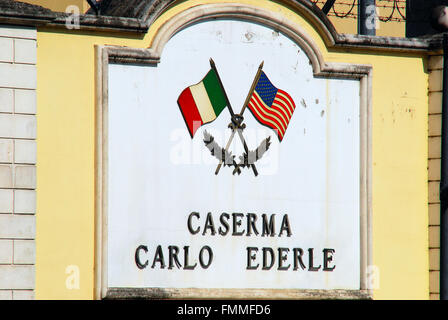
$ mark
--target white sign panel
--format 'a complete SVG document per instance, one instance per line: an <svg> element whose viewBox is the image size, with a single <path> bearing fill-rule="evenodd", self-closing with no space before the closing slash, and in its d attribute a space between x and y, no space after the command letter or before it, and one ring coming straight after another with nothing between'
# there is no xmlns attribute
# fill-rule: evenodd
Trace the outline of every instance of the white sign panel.
<svg viewBox="0 0 448 320"><path fill-rule="evenodd" d="M109 64L107 159L108 163L107 182L107 286L113 288L195 288L360 289L360 83L356 80L314 78L309 59L299 46L285 36L261 25L241 21L220 20L199 23L177 33L165 46L160 64L153 66ZM235 158L215 174L221 153L231 136L231 112L227 106L219 106L220 93L212 92L215 80L205 77L211 71L210 58L214 60L225 93L235 114L240 113L261 63L264 76L269 79L270 85L260 77L254 91L265 102L244 110L242 135L235 134L228 150ZM237 166L245 152L244 139L250 152L265 147L247 167ZM295 106L292 110L279 106L273 111L279 92L287 93ZM179 96L187 90L189 102L182 102ZM204 140L220 151L212 154ZM191 130L188 121L194 118L198 121ZM281 133L272 129L275 123Z"/></svg>

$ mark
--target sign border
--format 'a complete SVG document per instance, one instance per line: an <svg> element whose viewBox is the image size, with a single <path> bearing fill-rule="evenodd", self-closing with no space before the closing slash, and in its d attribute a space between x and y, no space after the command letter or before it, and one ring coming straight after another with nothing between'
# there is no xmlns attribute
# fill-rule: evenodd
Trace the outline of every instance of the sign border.
<svg viewBox="0 0 448 320"><path fill-rule="evenodd" d="M371 215L372 211L371 192L372 161L371 154L372 66L366 65L325 62L316 44L298 25L288 20L280 14L252 6L234 3L228 4L200 5L186 10L172 18L160 27L150 48L143 49L115 46L95 45L96 116L95 133L96 137L95 146L95 299L135 299L139 298L156 299L373 299L373 290L369 287L367 270L372 264L372 232ZM207 289L187 288L183 289L169 288L110 288L107 284L107 239L108 225L107 220L108 152L107 148L108 128L108 77L109 63L149 65L155 65L159 62L164 46L174 34L192 24L212 18L227 19L236 19L259 23L275 29L287 35L303 49L311 61L314 77L356 79L360 81L360 257L360 290L259 289Z"/></svg>

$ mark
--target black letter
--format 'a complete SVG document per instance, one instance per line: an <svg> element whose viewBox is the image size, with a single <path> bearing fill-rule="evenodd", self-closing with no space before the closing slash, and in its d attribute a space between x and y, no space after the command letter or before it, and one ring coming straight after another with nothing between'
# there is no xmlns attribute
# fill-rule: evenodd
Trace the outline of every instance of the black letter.
<svg viewBox="0 0 448 320"><path fill-rule="evenodd" d="M333 249L324 249L323 251L324 255L323 264L324 262L323 271L332 271L334 270L336 266L330 267L327 264L333 260L333 255L335 252L335 250Z"/></svg>
<svg viewBox="0 0 448 320"><path fill-rule="evenodd" d="M141 262L139 256L139 251L142 250L146 252L147 254L148 250L147 246L141 245L136 249L135 256L135 260L136 264L139 269L143 269L147 267L148 263L148 259L143 265Z"/></svg>
<svg viewBox="0 0 448 320"><path fill-rule="evenodd" d="M268 247L264 247L263 249L262 247L263 255L263 270L270 270L272 267L274 263L275 258L274 257L274 253L273 249ZM271 262L269 266L267 264L267 257L266 253L269 252L271 256Z"/></svg>
<svg viewBox="0 0 448 320"><path fill-rule="evenodd" d="M252 251L258 251L258 248L254 247L247 247L247 268L245 269L250 270L255 270L258 268L259 264L255 265L257 266L252 266L251 263L251 261L256 259L256 253L252 254Z"/></svg>
<svg viewBox="0 0 448 320"><path fill-rule="evenodd" d="M182 267L178 259L178 255L179 249L177 246L170 246L168 247L169 251L169 265L168 269L173 269L174 265L173 261L174 262L175 262L177 267L180 268Z"/></svg>
<svg viewBox="0 0 448 320"><path fill-rule="evenodd" d="M203 269L207 269L210 265L212 263L213 257L213 253L210 247L208 246L204 246L200 251L199 258L200 264ZM209 255L209 259L207 264L206 265L203 261L203 251L206 250L207 250Z"/></svg>
<svg viewBox="0 0 448 320"><path fill-rule="evenodd" d="M290 264L287 265L289 266L283 266L283 262L287 260L287 253L289 252L289 248L278 248L278 252L279 256L278 259L279 265L278 270L288 270L290 266ZM285 256L284 253L284 252L286 252Z"/></svg>
<svg viewBox="0 0 448 320"><path fill-rule="evenodd" d="M281 228L279 234L279 236L280 238L284 230L286 230L287 234L287 237L290 237L292 234L289 221L288 215L286 213L283 218Z"/></svg>
<svg viewBox="0 0 448 320"><path fill-rule="evenodd" d="M263 220L262 229L262 236L269 235L272 237L276 236L275 235L275 214L271 215L269 222L269 225L268 223L266 214L263 214L262 216Z"/></svg>
<svg viewBox="0 0 448 320"><path fill-rule="evenodd" d="M258 231L257 231L255 223L257 219L257 218L256 214L252 213L248 213L247 216L247 236L250 236L251 234L251 228L253 228L255 236L256 235L258 235Z"/></svg>
<svg viewBox="0 0 448 320"><path fill-rule="evenodd" d="M188 219L188 223L187 224L189 232L193 235L198 233L200 231L200 227L199 227L195 230L194 231L191 225L191 220L192 216L196 216L199 220L200 216L198 212L193 212L189 215Z"/></svg>
<svg viewBox="0 0 448 320"><path fill-rule="evenodd" d="M244 230L240 232L238 231L237 230L239 225L240 227L242 223L241 220L237 221L238 218L244 217L245 216L241 213L234 213L232 214L233 218L233 231L232 236L240 236L244 234Z"/></svg>
<svg viewBox="0 0 448 320"><path fill-rule="evenodd" d="M184 246L184 270L194 270L197 264L196 262L193 266L188 265L188 260L189 248L188 246Z"/></svg>
<svg viewBox="0 0 448 320"><path fill-rule="evenodd" d="M226 220L228 220L231 217L226 213L222 213L220 217L220 221L223 226L225 227L225 232L220 226L219 229L219 234L223 236L224 236L228 233L229 229L229 225ZM225 221L224 219L225 217L226 219Z"/></svg>
<svg viewBox="0 0 448 320"><path fill-rule="evenodd" d="M300 248L295 248L293 249L294 255L294 271L298 270L298 266L297 262L299 262L301 268L304 270L306 269L306 267L302 260L303 252L304 251ZM299 252L299 256L298 254Z"/></svg>
<svg viewBox="0 0 448 320"><path fill-rule="evenodd" d="M164 260L163 253L161 246L159 245L156 250L156 252L154 258L153 263L151 268L154 268L157 261L158 262L159 262L161 266L159 267L164 270L165 266Z"/></svg>
<svg viewBox="0 0 448 320"><path fill-rule="evenodd" d="M205 235L207 231L207 229L210 229L211 231L211 235L215 235L216 233L212 216L211 212L210 211L207 215L205 226L202 235Z"/></svg>
<svg viewBox="0 0 448 320"><path fill-rule="evenodd" d="M311 248L309 250L308 248L309 256L309 269L307 270L312 271L318 271L321 267L321 265L317 266L319 267L314 267L313 264L313 250L315 249Z"/></svg>

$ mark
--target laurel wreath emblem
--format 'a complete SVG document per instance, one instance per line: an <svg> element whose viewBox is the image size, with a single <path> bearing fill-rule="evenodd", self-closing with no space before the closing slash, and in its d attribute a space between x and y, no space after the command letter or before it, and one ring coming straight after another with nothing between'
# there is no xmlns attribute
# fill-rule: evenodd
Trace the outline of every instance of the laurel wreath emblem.
<svg viewBox="0 0 448 320"><path fill-rule="evenodd" d="M243 155L239 156L239 163L236 163L234 155L229 151L223 148L217 143L212 135L206 131L204 131L204 141L205 145L212 155L224 164L224 166L234 166L233 174L238 173L238 175L242 173L240 168L247 168L254 164L256 161L260 160L269 149L271 144L270 137L264 139L261 143L255 150L243 153Z"/></svg>

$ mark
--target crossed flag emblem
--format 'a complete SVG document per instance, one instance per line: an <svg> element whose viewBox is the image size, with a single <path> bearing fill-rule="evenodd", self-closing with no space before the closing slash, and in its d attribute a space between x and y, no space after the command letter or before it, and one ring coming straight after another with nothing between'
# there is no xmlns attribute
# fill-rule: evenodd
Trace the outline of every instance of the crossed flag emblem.
<svg viewBox="0 0 448 320"><path fill-rule="evenodd" d="M295 108L294 101L288 93L273 86L263 71L264 61L260 65L240 113L235 114L221 80L214 61L210 59L211 68L202 81L185 89L178 98L178 104L192 139L199 127L216 119L227 106L231 117L231 121L228 127L233 131L224 149L220 147L208 132L204 131L204 144L219 161L215 174L219 173L222 166L234 166L233 174L241 174L241 168L251 168L255 176L259 176L254 162L260 159L269 148L271 143L269 137L264 140L257 149L250 151L242 132L246 127L243 115L247 107L260 123L272 129L276 132L281 143ZM235 162L235 157L228 151L233 140L236 133L244 147L244 154L239 157L239 163Z"/></svg>

